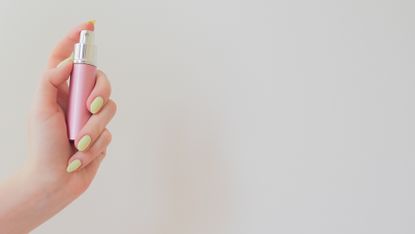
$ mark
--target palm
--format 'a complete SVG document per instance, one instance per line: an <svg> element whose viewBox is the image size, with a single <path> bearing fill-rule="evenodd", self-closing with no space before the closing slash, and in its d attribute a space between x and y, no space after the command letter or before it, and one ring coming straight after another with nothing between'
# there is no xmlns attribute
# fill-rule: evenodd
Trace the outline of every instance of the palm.
<svg viewBox="0 0 415 234"><path fill-rule="evenodd" d="M34 110L34 116L31 117L29 127L30 131L29 136L31 158L34 162L34 165L41 167L43 162L47 162L50 169L46 172L40 169L44 174L45 178L55 178L50 182L54 184L58 183L76 196L82 193L92 181L94 175L87 167L75 174L68 174L65 169L69 158L77 151L72 142L68 140L66 123L65 118L65 113L61 106L56 104L51 106L43 106L43 108L39 110Z"/></svg>

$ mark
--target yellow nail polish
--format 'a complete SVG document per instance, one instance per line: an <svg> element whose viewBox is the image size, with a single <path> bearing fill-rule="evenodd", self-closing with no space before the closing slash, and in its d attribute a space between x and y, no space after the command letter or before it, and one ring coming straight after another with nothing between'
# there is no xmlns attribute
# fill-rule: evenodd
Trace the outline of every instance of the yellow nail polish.
<svg viewBox="0 0 415 234"><path fill-rule="evenodd" d="M97 113L102 107L104 103L104 101L102 97L99 96L95 98L92 102L90 106L90 112L93 114Z"/></svg>
<svg viewBox="0 0 415 234"><path fill-rule="evenodd" d="M90 20L86 22L89 23L90 23L94 25L96 24L96 20Z"/></svg>
<svg viewBox="0 0 415 234"><path fill-rule="evenodd" d="M79 168L80 168L80 167L82 164L80 160L78 159L76 159L71 162L69 164L66 170L69 173L73 172Z"/></svg>
<svg viewBox="0 0 415 234"><path fill-rule="evenodd" d="M86 136L83 136L80 140L77 145L77 149L80 151L84 151L89 145L90 144L92 139L91 138L89 135L84 135Z"/></svg>

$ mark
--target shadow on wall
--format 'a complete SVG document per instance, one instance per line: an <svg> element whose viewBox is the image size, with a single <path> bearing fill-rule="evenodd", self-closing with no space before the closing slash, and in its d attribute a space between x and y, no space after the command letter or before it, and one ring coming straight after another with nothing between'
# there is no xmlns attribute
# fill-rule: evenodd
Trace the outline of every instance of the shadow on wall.
<svg viewBox="0 0 415 234"><path fill-rule="evenodd" d="M160 140L158 164L160 169L158 176L163 202L160 217L156 224L157 233L175 233L179 234L192 233L227 233L232 210L231 181L231 171L223 147L223 112L216 107L209 107L208 99L202 100L196 98L191 101L175 102L167 116L163 117L161 129L162 136Z"/></svg>

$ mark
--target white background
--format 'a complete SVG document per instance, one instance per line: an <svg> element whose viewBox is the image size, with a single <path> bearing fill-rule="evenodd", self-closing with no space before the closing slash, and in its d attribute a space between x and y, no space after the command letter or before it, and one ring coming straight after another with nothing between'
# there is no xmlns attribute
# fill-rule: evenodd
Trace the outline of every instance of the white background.
<svg viewBox="0 0 415 234"><path fill-rule="evenodd" d="M0 68L1 144L0 177L5 177L18 169L26 156L26 139L27 115L33 94L49 53L55 44L73 26L90 19L97 19L96 35L99 48L99 65L110 77L113 87L113 97L118 103L118 113L110 126L114 139L107 157L94 183L86 193L63 211L33 232L37 234L107 233L186 234L348 233L415 233L414 179L415 175L414 73L415 52L414 1L392 0L310 1L242 0L178 1L160 0L124 1L10 1L0 1Z"/></svg>

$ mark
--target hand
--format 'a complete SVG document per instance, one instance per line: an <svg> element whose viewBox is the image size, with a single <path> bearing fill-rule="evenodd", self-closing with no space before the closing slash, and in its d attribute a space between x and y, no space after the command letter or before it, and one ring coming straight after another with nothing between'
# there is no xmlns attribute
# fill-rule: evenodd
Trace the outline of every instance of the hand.
<svg viewBox="0 0 415 234"><path fill-rule="evenodd" d="M29 122L29 158L20 173L13 180L23 188L27 188L24 193L31 197L26 199L23 194L20 203L40 203L45 204L40 207L29 207L28 214L23 212L20 216L27 218L19 230L28 231L43 222L63 208L86 190L93 179L105 154L107 148L111 140L111 133L105 128L116 112L116 104L109 98L111 90L110 85L103 71L97 71L97 81L94 88L87 101L86 105L93 114L81 131L74 143L68 140L67 129L65 118L68 100L68 87L67 82L72 69L72 62L70 57L74 44L78 42L80 31L84 29L94 30L94 24L90 22L80 25L69 33L56 47L49 58L47 70L43 76L34 99ZM1 207L0 208L0 227L5 219L14 219L3 210L3 220ZM7 192L8 187L15 187L7 183L2 188L0 185L0 192ZM85 135L89 136L90 141L80 140ZM0 196L0 202L4 199L8 202L6 198ZM29 214L35 212L32 218ZM17 223L15 219L9 221ZM39 199L34 202L33 199Z"/></svg>

